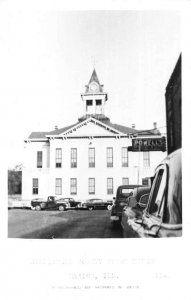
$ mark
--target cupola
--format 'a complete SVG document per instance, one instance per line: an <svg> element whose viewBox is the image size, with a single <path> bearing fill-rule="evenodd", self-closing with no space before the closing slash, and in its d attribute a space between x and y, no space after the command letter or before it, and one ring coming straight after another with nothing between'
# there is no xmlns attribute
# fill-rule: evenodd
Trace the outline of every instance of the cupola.
<svg viewBox="0 0 191 300"><path fill-rule="evenodd" d="M100 84L98 77L96 73L95 69L94 69L88 84L84 87L86 88L85 93L81 94L82 99L84 103L84 113L87 115L104 115L104 111L105 103L107 100L107 94L103 92L103 85Z"/></svg>

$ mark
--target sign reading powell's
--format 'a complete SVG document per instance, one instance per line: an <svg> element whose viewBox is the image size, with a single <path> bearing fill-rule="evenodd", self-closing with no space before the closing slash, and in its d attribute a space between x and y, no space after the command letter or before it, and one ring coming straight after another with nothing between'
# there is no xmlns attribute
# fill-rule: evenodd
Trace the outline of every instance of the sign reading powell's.
<svg viewBox="0 0 191 300"><path fill-rule="evenodd" d="M166 151L166 138L164 137L160 137L162 138L137 138L132 140L132 147L129 147L129 150L132 151L136 152L137 151Z"/></svg>

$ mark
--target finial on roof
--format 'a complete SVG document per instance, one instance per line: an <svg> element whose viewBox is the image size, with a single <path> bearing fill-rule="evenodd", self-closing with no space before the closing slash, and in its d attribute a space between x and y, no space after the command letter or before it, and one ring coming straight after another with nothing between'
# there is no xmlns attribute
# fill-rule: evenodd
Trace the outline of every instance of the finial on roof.
<svg viewBox="0 0 191 300"><path fill-rule="evenodd" d="M95 57L95 56L90 57L92 58L93 63L93 67L95 70L95 65L97 61Z"/></svg>

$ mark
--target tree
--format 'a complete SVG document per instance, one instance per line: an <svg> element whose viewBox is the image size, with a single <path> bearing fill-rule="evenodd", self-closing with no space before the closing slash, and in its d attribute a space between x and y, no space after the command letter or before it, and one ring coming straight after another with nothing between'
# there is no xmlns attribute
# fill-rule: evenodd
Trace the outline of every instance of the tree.
<svg viewBox="0 0 191 300"><path fill-rule="evenodd" d="M22 171L8 170L8 194L10 195L17 194L21 194L22 192Z"/></svg>

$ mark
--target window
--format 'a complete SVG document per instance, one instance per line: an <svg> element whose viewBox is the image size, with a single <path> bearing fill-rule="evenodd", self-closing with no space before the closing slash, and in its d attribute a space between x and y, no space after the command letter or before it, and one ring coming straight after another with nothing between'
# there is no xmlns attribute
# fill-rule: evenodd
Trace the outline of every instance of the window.
<svg viewBox="0 0 191 300"><path fill-rule="evenodd" d="M38 178L33 178L32 181L32 194L38 194L39 185Z"/></svg>
<svg viewBox="0 0 191 300"><path fill-rule="evenodd" d="M77 168L77 148L71 148L71 168Z"/></svg>
<svg viewBox="0 0 191 300"><path fill-rule="evenodd" d="M77 178L71 178L70 181L70 191L71 195L76 195L77 193Z"/></svg>
<svg viewBox="0 0 191 300"><path fill-rule="evenodd" d="M128 167L128 148L126 147L122 147L122 167Z"/></svg>
<svg viewBox="0 0 191 300"><path fill-rule="evenodd" d="M57 195L61 195L62 193L62 179L60 178L56 178L55 193Z"/></svg>
<svg viewBox="0 0 191 300"><path fill-rule="evenodd" d="M108 147L107 150L107 167L113 167L113 148L112 147Z"/></svg>
<svg viewBox="0 0 191 300"><path fill-rule="evenodd" d="M89 166L90 168L94 168L95 166L95 148L89 148Z"/></svg>
<svg viewBox="0 0 191 300"><path fill-rule="evenodd" d="M159 170L153 185L152 196L152 201L149 206L149 213L157 217L162 218L164 205L164 201L166 185L167 176L167 172L166 168L163 168Z"/></svg>
<svg viewBox="0 0 191 300"><path fill-rule="evenodd" d="M127 177L123 177L122 180L122 185L129 185L129 178Z"/></svg>
<svg viewBox="0 0 191 300"><path fill-rule="evenodd" d="M143 166L146 167L150 167L150 155L149 154L151 153L147 152L143 152Z"/></svg>
<svg viewBox="0 0 191 300"><path fill-rule="evenodd" d="M107 194L113 194L113 178L107 178Z"/></svg>
<svg viewBox="0 0 191 300"><path fill-rule="evenodd" d="M37 151L37 168L42 168L42 151Z"/></svg>
<svg viewBox="0 0 191 300"><path fill-rule="evenodd" d="M119 187L117 191L117 196L116 198L118 202L118 200L121 201L120 199L122 198L126 198L130 196L131 195L133 195L133 190L134 190L133 188L129 188Z"/></svg>
<svg viewBox="0 0 191 300"><path fill-rule="evenodd" d="M147 186L149 186L149 178L143 178L142 181L142 185Z"/></svg>
<svg viewBox="0 0 191 300"><path fill-rule="evenodd" d="M92 106L93 105L93 101L91 100L87 100L86 104L87 102L87 106Z"/></svg>
<svg viewBox="0 0 191 300"><path fill-rule="evenodd" d="M89 178L89 194L95 194L95 178Z"/></svg>
<svg viewBox="0 0 191 300"><path fill-rule="evenodd" d="M56 148L56 168L61 168L62 166L62 149L60 148Z"/></svg>
<svg viewBox="0 0 191 300"><path fill-rule="evenodd" d="M96 100L96 106L100 106L102 103L101 99L97 99L99 100Z"/></svg>

